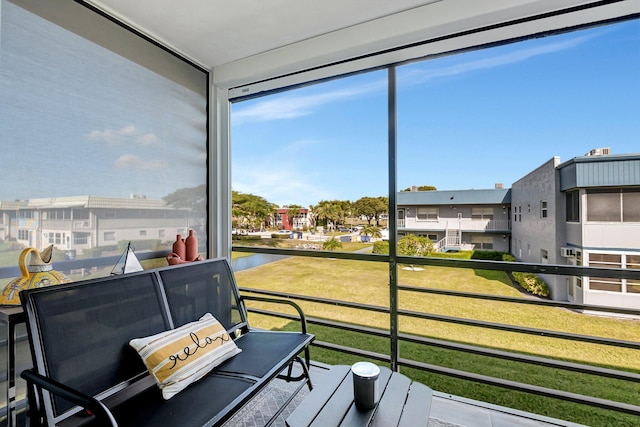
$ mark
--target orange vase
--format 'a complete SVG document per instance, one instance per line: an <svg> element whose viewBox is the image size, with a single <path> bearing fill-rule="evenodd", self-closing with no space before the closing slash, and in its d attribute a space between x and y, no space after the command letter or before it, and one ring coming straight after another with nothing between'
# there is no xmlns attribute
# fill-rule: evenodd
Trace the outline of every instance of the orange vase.
<svg viewBox="0 0 640 427"><path fill-rule="evenodd" d="M173 244L172 250L174 254L175 254L182 260L186 260L186 244L181 235L177 233L176 240Z"/></svg>
<svg viewBox="0 0 640 427"><path fill-rule="evenodd" d="M198 241L194 233L194 229L190 229L188 237L185 240L186 252L186 256L185 260L190 261L195 261L198 256Z"/></svg>

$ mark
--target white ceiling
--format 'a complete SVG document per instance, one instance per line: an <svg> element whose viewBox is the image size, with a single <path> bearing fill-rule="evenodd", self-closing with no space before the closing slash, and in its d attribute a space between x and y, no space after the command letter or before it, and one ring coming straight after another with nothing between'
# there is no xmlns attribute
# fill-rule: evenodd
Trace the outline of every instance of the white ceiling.
<svg viewBox="0 0 640 427"><path fill-rule="evenodd" d="M212 68L307 39L326 34L431 3L451 0L180 0L89 0L92 4L134 26L205 66Z"/></svg>

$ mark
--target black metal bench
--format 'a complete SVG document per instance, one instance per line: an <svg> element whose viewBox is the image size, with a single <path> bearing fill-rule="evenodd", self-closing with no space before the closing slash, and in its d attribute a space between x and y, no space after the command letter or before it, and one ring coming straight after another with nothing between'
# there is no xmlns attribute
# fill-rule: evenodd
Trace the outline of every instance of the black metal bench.
<svg viewBox="0 0 640 427"><path fill-rule="evenodd" d="M225 259L216 259L26 291L20 294L26 316L34 368L21 373L27 384L31 425L83 426L88 425L125 426L220 426L246 404L270 381L285 372L288 380L301 381L300 388L306 384L311 388L308 372L309 358L308 347L314 336L307 333L304 315L296 303L286 300L240 296L231 268ZM242 351L212 370L207 375L168 400L163 399L160 391L138 354L129 344L130 339L149 336L195 321L208 311L216 317ZM289 304L297 310L301 319L302 332L258 331L249 327L245 302L249 299ZM300 374L293 378L292 367L295 361L301 366ZM299 357L302 352L305 356L305 362Z"/></svg>

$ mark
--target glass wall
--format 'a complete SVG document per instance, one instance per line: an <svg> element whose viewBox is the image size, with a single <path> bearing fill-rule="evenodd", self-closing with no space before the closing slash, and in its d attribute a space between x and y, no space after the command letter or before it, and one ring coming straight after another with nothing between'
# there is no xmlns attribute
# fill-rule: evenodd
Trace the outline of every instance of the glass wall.
<svg viewBox="0 0 640 427"><path fill-rule="evenodd" d="M637 280L603 275L592 277L524 272L528 269L545 272L547 264L565 267L582 266L637 270L638 243L624 237L637 229L633 208L640 181L621 183L615 191L594 175L572 170L576 157L585 164L610 164L625 170L617 161L640 163L637 140L640 90L639 21L633 20L437 56L376 71L246 100L234 100L232 110L234 264L241 289L280 293L300 300L322 344L312 350L312 359L328 363L350 363L363 357L405 364L399 369L439 391L589 424L627 423L632 417L597 410L489 385L496 378L632 404L638 382L608 374L618 369L632 377L640 360L635 338L640 331L637 319L591 315L580 303L638 310ZM370 221L361 197L385 195L394 184L396 202ZM564 363L589 365L593 373L602 367L613 370L593 375L566 371ZM326 341L363 350L357 357L338 347L328 354ZM286 322L260 317L261 327L283 328ZM617 247L616 256L603 256L597 245ZM337 238L351 239L337 249L326 243ZM351 204L324 205L323 200L350 200ZM552 305L552 301L577 303L567 309ZM352 214L329 216L330 207L344 213L348 207ZM356 105L341 99L355 95L362 102ZM619 240L599 241L597 233L603 233ZM611 220L629 228L607 229ZM295 250L270 253L265 247ZM329 321L341 322L329 332L326 328ZM300 252L325 250L319 257ZM377 88L375 97L361 88ZM372 305L353 310L351 303ZM599 222L597 232L589 231L593 222ZM458 373L473 381L454 379ZM379 233L364 233L377 225ZM514 262L514 272L503 266ZM328 197L317 190L329 188ZM266 207L259 214L252 206ZM340 138L339 149L330 144ZM630 298L618 299L622 291Z"/></svg>
<svg viewBox="0 0 640 427"><path fill-rule="evenodd" d="M19 252L27 246L41 250L50 245L54 247L53 261L76 260L73 271L67 271L73 278L109 274L115 263L107 266L89 260L122 254L129 241L137 254L169 251L178 233L185 237L192 228L199 240L199 253L207 255L207 113L208 73L74 1L34 2L2 0L0 11L0 129L3 153L0 157L0 267L17 266ZM15 269L5 269L4 279L15 275Z"/></svg>
<svg viewBox="0 0 640 427"><path fill-rule="evenodd" d="M254 245L307 250L355 251L367 248L366 242L374 236L379 238L386 231L388 216L387 128L387 71L376 71L288 90L263 97L235 102L232 106L232 222L234 243L241 245Z"/></svg>

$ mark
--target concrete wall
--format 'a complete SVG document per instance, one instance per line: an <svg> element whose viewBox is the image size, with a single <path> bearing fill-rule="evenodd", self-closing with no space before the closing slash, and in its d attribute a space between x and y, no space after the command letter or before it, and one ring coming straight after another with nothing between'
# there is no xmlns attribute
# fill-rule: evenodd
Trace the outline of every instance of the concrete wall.
<svg viewBox="0 0 640 427"><path fill-rule="evenodd" d="M563 194L559 192L556 167L561 163L559 157L554 157L513 184L511 197L513 253L517 258L524 262L536 263L565 264L565 260L560 257L560 247L565 244L564 237L564 222L565 211ZM542 277L550 287L552 298L556 300L567 300L566 278L558 276L546 276ZM546 201L547 217L541 217L542 201ZM546 259L542 257L542 251L546 251L547 255ZM519 216L521 211L521 221Z"/></svg>

